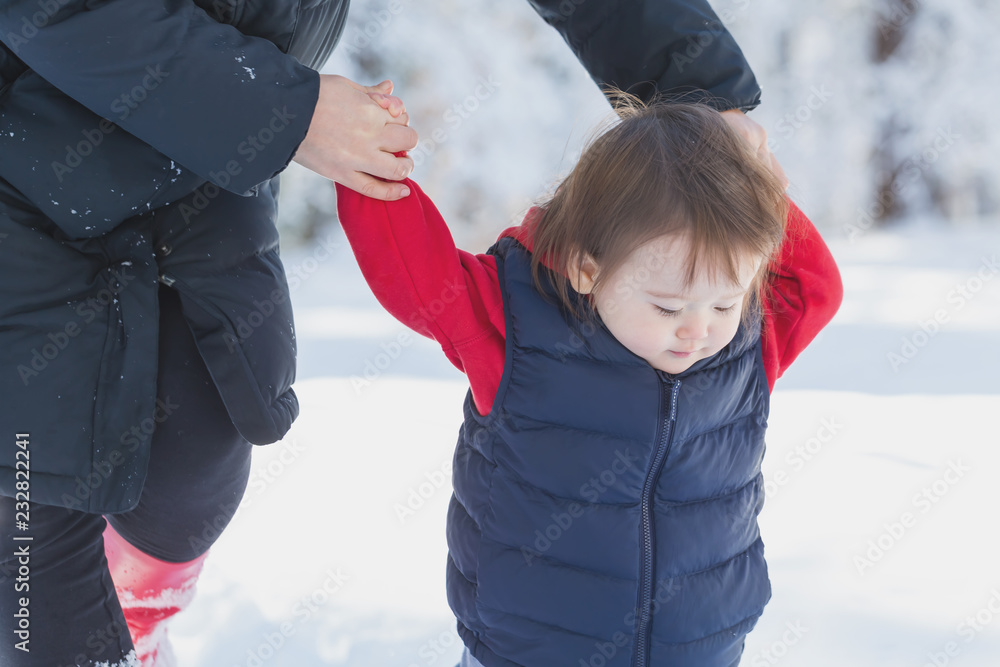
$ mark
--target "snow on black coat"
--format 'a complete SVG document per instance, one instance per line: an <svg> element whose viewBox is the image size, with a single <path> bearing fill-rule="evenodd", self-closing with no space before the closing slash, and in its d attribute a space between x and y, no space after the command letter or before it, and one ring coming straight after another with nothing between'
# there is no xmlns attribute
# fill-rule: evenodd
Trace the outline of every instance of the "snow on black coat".
<svg viewBox="0 0 1000 667"><path fill-rule="evenodd" d="M159 282L179 290L185 316L235 425L251 443L266 444L283 437L299 411L294 391L295 341L288 289L280 259L275 224L277 179L305 135L318 94L319 76L310 66L325 61L342 29L347 7L345 2L263 1L121 0L99 3L74 0L7 2L0 11L0 170L0 418L0 494L15 495L15 433L27 433L31 456L30 499L100 513L129 510L139 501L152 433L186 397L156 397Z"/></svg>
<svg viewBox="0 0 1000 667"><path fill-rule="evenodd" d="M148 461L150 434L185 397L156 398L158 283L177 289L201 354L240 433L256 445L280 440L296 416L294 328L275 225L278 178L306 134L318 93L317 67L327 59L343 30L348 0L8 0L0 10L0 495L16 495L16 434L27 434L31 455L30 500L101 513L126 511L138 502ZM705 0L677 0L585 3L580 0L529 0L542 17L561 33L597 83L617 85L647 98L656 91L705 89L720 108L752 109L759 101L759 89L741 53Z"/></svg>

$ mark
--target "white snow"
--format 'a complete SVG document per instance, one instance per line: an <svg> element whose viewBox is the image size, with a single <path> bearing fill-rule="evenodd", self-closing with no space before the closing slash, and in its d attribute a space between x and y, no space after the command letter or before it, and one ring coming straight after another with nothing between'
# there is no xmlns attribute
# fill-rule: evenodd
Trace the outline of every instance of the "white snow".
<svg viewBox="0 0 1000 667"><path fill-rule="evenodd" d="M994 514L1000 461L995 415L1000 413L1000 280L992 277L895 372L886 356L947 302L949 292L978 274L983 257L1000 251L1000 232L984 228L953 230L926 228L899 233L870 232L852 244L838 238L830 242L843 273L847 296L841 313L779 382L773 398L764 471L769 495L760 520L775 594L749 640L743 664L813 667L923 667L938 652L955 664L987 667L1000 655L1000 547ZM170 629L180 664L195 667L298 667L302 665L453 667L461 653L444 588L446 506L450 492L449 466L467 384L432 342L414 336L408 345L394 345L404 331L373 300L344 244L327 256L307 249L282 253L286 267L317 265L292 293L298 322L300 416L283 442L255 450L253 473L244 502L206 564L196 600Z"/></svg>
<svg viewBox="0 0 1000 667"><path fill-rule="evenodd" d="M117 662L113 665L108 661L96 663L93 667L142 667L135 651L132 651L126 655L124 660Z"/></svg>

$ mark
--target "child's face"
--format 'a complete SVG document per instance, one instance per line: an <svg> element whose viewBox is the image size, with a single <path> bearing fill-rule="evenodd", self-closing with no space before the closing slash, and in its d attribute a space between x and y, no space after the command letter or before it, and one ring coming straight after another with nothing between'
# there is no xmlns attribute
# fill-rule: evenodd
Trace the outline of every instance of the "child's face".
<svg viewBox="0 0 1000 667"><path fill-rule="evenodd" d="M686 260L690 243L685 235L670 235L655 239L637 248L617 271L605 278L593 295L595 307L609 330L623 345L657 369L674 375L686 370L699 360L712 356L730 343L738 329L747 292L763 260L759 257L741 262L739 284L733 284L723 275L714 275L701 269L691 284L685 287ZM588 277L585 260L584 289Z"/></svg>

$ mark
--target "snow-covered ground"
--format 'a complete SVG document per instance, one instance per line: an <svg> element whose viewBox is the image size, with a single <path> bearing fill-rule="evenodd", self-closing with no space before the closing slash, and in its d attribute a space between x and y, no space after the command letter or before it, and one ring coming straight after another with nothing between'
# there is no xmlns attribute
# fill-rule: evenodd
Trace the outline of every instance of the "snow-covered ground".
<svg viewBox="0 0 1000 667"><path fill-rule="evenodd" d="M1000 229L916 227L898 231L870 232L852 242L834 233L829 240L843 271L847 297L838 317L779 383L774 394L765 469L769 492L761 520L774 589L773 598L747 645L744 666L888 667L995 666L1000 655L1000 527L994 514L1000 457L997 417L1000 406ZM461 650L444 592L445 516L450 490L450 464L466 385L432 342L408 336L371 298L343 240L334 234L326 241L331 253L313 247L284 255L287 270L302 277L293 292L298 334L300 416L283 442L257 450L246 500L206 565L196 602L172 626L175 650L183 667L302 667L309 664L366 667L453 667Z"/></svg>

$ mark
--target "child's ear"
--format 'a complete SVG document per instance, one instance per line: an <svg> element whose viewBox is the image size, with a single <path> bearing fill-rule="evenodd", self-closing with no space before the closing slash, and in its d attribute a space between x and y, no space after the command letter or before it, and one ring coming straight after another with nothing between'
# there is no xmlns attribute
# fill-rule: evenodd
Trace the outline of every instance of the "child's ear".
<svg viewBox="0 0 1000 667"><path fill-rule="evenodd" d="M586 253L579 253L572 258L569 264L568 278L574 290L580 294L591 294L594 288L598 272L598 268L596 263L590 255Z"/></svg>

